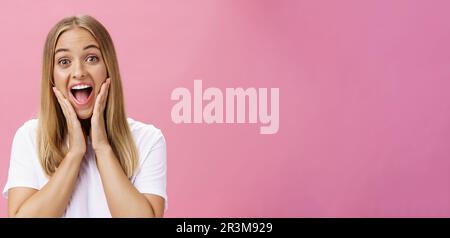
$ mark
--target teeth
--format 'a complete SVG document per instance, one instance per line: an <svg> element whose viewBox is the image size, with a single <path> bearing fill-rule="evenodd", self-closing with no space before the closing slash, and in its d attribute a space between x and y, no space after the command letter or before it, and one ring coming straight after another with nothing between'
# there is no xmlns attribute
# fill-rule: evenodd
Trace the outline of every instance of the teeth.
<svg viewBox="0 0 450 238"><path fill-rule="evenodd" d="M92 87L90 85L82 84L74 86L70 89L79 90L88 88Z"/></svg>

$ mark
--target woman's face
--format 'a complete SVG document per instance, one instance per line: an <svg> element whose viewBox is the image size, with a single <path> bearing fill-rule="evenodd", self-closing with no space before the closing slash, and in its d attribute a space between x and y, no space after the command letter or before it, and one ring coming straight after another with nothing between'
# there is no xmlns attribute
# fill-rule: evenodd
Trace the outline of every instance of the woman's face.
<svg viewBox="0 0 450 238"><path fill-rule="evenodd" d="M86 30L82 28L74 28L65 32L60 35L56 45L55 51L54 79L56 88L70 101L79 119L89 119L92 115L96 98L100 91L102 83L107 79L107 70L98 44L94 37Z"/></svg>

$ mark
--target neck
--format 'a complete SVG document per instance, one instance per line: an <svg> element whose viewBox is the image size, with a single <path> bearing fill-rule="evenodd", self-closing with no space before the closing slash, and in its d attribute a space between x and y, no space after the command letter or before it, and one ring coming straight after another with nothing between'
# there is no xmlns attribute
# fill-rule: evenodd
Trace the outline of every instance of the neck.
<svg viewBox="0 0 450 238"><path fill-rule="evenodd" d="M91 119L89 118L87 119L80 119L80 123L83 129L87 136L88 135L89 135L91 124Z"/></svg>

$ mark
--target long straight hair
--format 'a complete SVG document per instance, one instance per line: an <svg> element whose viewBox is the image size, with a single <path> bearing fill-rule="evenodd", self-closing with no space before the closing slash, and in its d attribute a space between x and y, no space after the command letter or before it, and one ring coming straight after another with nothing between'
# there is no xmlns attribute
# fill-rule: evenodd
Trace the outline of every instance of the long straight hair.
<svg viewBox="0 0 450 238"><path fill-rule="evenodd" d="M138 162L138 156L137 149L127 122L121 80L116 52L111 38L105 27L93 17L86 15L68 17L61 20L52 28L47 37L44 48L42 69L40 110L38 118L38 125L37 138L39 158L42 166L47 175L51 176L55 171L69 150L65 141L68 135L67 122L60 106L52 90L54 83L54 59L55 49L59 36L63 33L71 29L79 27L89 31L99 44L100 49L107 69L108 75L111 81L104 117L107 136L113 151L118 159L125 174L130 178L136 170Z"/></svg>

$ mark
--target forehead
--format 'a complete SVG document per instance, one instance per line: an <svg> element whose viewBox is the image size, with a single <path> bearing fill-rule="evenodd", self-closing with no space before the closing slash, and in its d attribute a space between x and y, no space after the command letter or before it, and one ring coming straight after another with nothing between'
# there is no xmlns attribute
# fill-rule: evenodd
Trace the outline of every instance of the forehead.
<svg viewBox="0 0 450 238"><path fill-rule="evenodd" d="M98 45L97 41L95 39L91 34L90 32L85 29L77 27L66 31L61 34L58 39L56 46L56 48L66 48L68 49L81 48L87 45L94 44L94 45Z"/></svg>

